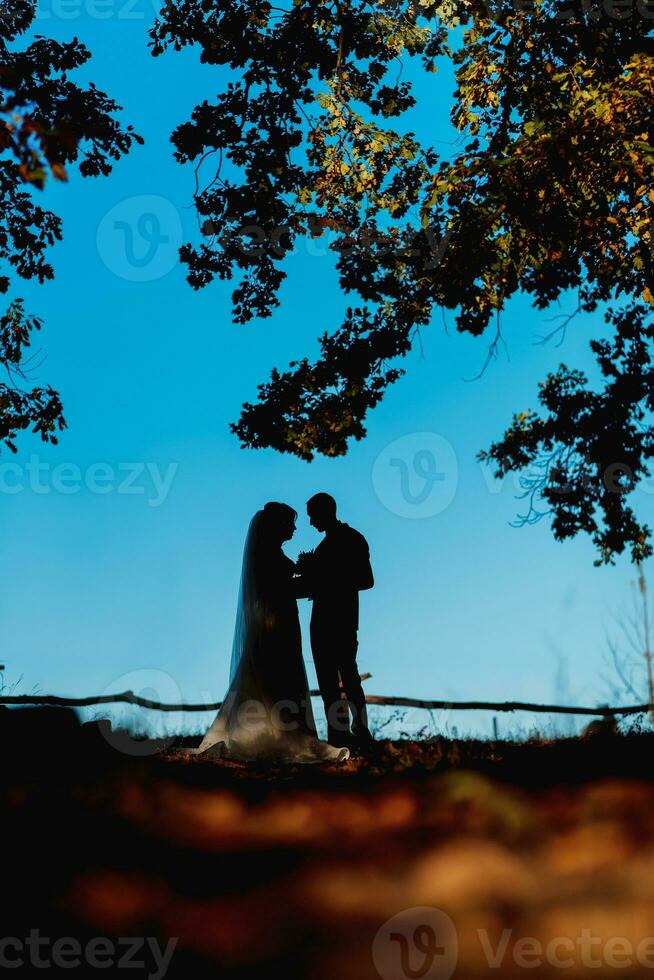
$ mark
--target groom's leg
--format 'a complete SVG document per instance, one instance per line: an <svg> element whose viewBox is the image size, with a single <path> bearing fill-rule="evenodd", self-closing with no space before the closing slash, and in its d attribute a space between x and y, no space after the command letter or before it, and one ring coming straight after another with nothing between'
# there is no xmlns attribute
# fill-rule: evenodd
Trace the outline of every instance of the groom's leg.
<svg viewBox="0 0 654 980"><path fill-rule="evenodd" d="M358 639L356 633L343 637L339 651L339 668L348 703L353 714L352 729L353 736L371 737L369 732L366 702L356 659L358 648Z"/></svg>
<svg viewBox="0 0 654 980"><path fill-rule="evenodd" d="M311 636L312 640L312 648L318 683L324 707L328 730L327 739L332 744L344 743L349 733L349 720L347 706L345 702L341 700L341 693L335 645L323 631L314 629L312 624Z"/></svg>

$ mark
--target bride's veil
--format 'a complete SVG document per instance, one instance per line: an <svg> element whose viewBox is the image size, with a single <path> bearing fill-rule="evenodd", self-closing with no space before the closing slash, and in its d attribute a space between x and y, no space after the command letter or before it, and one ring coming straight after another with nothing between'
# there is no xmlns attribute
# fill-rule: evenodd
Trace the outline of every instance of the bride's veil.
<svg viewBox="0 0 654 980"><path fill-rule="evenodd" d="M231 687L242 663L251 652L262 627L262 613L257 593L257 582L255 572L255 558L264 511L258 511L251 520L246 537L244 549L231 656L229 682Z"/></svg>
<svg viewBox="0 0 654 980"><path fill-rule="evenodd" d="M263 511L258 511L250 522L244 547L231 656L229 688L223 704L197 750L201 752L216 743L226 741L238 728L237 714L240 701L250 699L263 702L264 696L256 671L253 667L253 655L265 624L265 617L258 593L255 563L263 519Z"/></svg>

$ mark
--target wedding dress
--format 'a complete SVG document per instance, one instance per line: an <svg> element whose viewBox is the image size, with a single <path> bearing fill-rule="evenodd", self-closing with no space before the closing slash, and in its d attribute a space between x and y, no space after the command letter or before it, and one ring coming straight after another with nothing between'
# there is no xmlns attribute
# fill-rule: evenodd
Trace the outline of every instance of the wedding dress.
<svg viewBox="0 0 654 980"><path fill-rule="evenodd" d="M289 763L343 762L349 757L349 749L335 747L317 738L302 651L301 633L293 582L294 564L283 552L279 541L270 539L266 531L266 515L263 509L251 521L245 544L231 659L229 688L220 710L196 752L204 756L247 760L273 760Z"/></svg>

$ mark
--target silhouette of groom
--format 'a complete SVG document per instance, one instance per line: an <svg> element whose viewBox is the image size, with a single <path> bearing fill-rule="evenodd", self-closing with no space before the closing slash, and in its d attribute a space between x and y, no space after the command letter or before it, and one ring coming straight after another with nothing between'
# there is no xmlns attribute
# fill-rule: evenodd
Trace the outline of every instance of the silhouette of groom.
<svg viewBox="0 0 654 980"><path fill-rule="evenodd" d="M365 699L356 659L358 646L359 592L373 587L374 581L368 544L362 534L338 519L336 501L328 493L318 493L307 502L307 512L310 524L325 535L319 546L300 563L302 593L313 600L310 630L312 651L328 724L328 740L332 745L342 746L350 743L348 707L353 716L351 736L357 746L365 746L373 740L368 727ZM348 703L341 701L340 676Z"/></svg>

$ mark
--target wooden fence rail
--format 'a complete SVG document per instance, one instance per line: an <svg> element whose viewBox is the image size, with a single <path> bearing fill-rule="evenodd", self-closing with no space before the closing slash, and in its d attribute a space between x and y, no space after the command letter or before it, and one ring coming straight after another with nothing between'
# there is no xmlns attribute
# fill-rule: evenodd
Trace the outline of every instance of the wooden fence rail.
<svg viewBox="0 0 654 980"><path fill-rule="evenodd" d="M515 701L500 702L432 700L405 697L366 695L367 704L435 710L478 710L498 712L509 712L520 711L553 714L582 715L605 717L622 716L654 712L654 704L645 704L626 706L566 706ZM222 702L196 704L178 703L164 703L143 698L131 691L119 693L76 698L51 695L28 695L0 696L0 705L19 705L81 707L114 703L130 704L153 710L166 711L206 711L220 709ZM309 694L314 697L319 696L319 691L313 690ZM362 675L363 680L371 675Z"/></svg>
<svg viewBox="0 0 654 980"><path fill-rule="evenodd" d="M201 711L218 710L222 705L223 701L198 704L176 703L165 703L143 698L131 691L126 691L121 693L83 697L79 698L51 695L23 695L3 696L0 692L0 705L22 705L72 707L85 707L102 704L117 703L131 704L153 710L168 711ZM362 682L371 678L372 674L364 673L359 675ZM313 697L320 697L320 690L310 690L309 694Z"/></svg>

